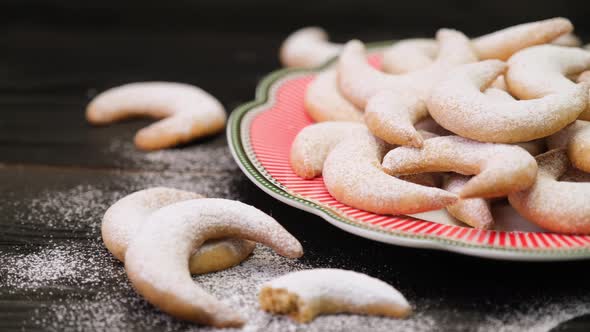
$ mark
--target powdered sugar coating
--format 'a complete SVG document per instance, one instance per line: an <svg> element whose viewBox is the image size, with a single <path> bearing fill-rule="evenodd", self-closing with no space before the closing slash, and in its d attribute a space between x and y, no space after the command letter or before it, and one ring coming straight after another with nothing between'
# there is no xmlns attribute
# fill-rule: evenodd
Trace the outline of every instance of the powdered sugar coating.
<svg viewBox="0 0 590 332"><path fill-rule="evenodd" d="M504 89L499 88L492 86L484 91L483 93L487 96L495 99L501 101L514 101L515 99ZM498 81L497 79L494 83Z"/></svg>
<svg viewBox="0 0 590 332"><path fill-rule="evenodd" d="M437 32L437 37L440 47L437 59L430 65L423 69L400 75L390 75L379 71L369 66L365 58L364 46L359 42L353 41L348 43L340 57L338 68L339 85L342 93L356 105L365 109L365 121L373 134L391 144L406 144L414 146L421 146L422 139L413 126L413 124L427 115L427 111L424 102L429 96L431 88L453 68L459 64L477 61L475 55L470 46L469 40L460 32L446 29L442 29Z"/></svg>
<svg viewBox="0 0 590 332"><path fill-rule="evenodd" d="M318 74L308 86L304 97L305 107L307 112L313 120L317 122L330 121L340 121L363 122L363 112L342 96L339 90L337 80L337 74L335 69L329 69Z"/></svg>
<svg viewBox="0 0 590 332"><path fill-rule="evenodd" d="M397 93L385 90L378 93L371 98L367 104L365 112L365 121L368 128L378 137L390 144L420 147L423 143L423 138L414 126L415 123L428 117L428 111L425 104L421 99L409 94Z"/></svg>
<svg viewBox="0 0 590 332"><path fill-rule="evenodd" d="M490 88L486 90L486 92L491 89L500 90L507 92L509 95L508 91L508 87L506 84L505 80L504 75L500 75L490 86Z"/></svg>
<svg viewBox="0 0 590 332"><path fill-rule="evenodd" d="M550 94L541 98L529 100L501 100L497 98L488 96L481 92L500 75L505 71L506 66L503 62L495 60L488 60L481 62L460 66L434 88L427 103L430 114L441 126L461 136L484 142L511 143L528 141L544 137L556 132L575 120L587 105L588 93L585 87L575 85L563 92L556 94Z"/></svg>
<svg viewBox="0 0 590 332"><path fill-rule="evenodd" d="M518 146L502 144L484 143L457 136L445 136L432 138L425 141L423 148L400 147L388 152L383 161L383 167L389 172L396 175L420 173L425 172L453 171L465 175L477 174L463 186L460 192L460 198L487 197L496 197L503 196L509 193L525 189L531 186L535 180L537 169L535 159L526 151Z"/></svg>
<svg viewBox="0 0 590 332"><path fill-rule="evenodd" d="M512 94L521 99L527 99L540 98L549 94L566 93L570 90L575 89L576 84L571 81L568 76L577 74L590 69L590 52L582 50L578 48L550 45L543 45L529 48L518 52L511 57L508 62L509 67L506 73L506 82ZM579 117L582 119L590 119L590 103Z"/></svg>
<svg viewBox="0 0 590 332"><path fill-rule="evenodd" d="M292 168L297 175L303 178L310 179L322 174L323 165L330 151L343 139L357 134L366 132L366 125L347 122L323 122L308 126L302 129L297 135L291 146L290 159L290 163Z"/></svg>
<svg viewBox="0 0 590 332"><path fill-rule="evenodd" d="M393 317L406 317L413 310L403 295L390 285L378 279L353 271L323 268L319 269L304 270L290 273L269 281L262 285L260 296L261 305L263 309L273 311L273 297L279 295L281 290L287 291L289 295L297 297L293 314L295 319L305 322L310 321L318 315L332 313L356 313L388 316Z"/></svg>
<svg viewBox="0 0 590 332"><path fill-rule="evenodd" d="M383 91L404 92L408 94L415 94L417 98L424 99L428 97L430 90L437 80L445 76L449 70L459 64L474 62L476 58L470 47L468 39L461 33L455 30L442 29L436 34L440 45L439 53L436 61L426 68L401 75L391 75L380 71L372 67L367 63L364 46L360 41L354 40L347 43L339 58L338 65L338 77L340 90L345 97L357 106L364 109L369 99L379 92Z"/></svg>
<svg viewBox="0 0 590 332"><path fill-rule="evenodd" d="M88 105L86 115L88 121L93 124L102 125L133 117L147 116L161 120L139 131L135 137L135 145L145 150L155 150L170 147L219 132L224 128L226 120L225 110L219 101L209 94L197 87L187 84L168 82L142 82L128 84L109 89L96 96Z"/></svg>
<svg viewBox="0 0 590 332"><path fill-rule="evenodd" d="M126 251L131 238L138 233L142 225L151 214L162 207L182 201L204 197L192 192L163 187L154 187L129 194L116 202L107 210L103 218L101 228L103 242L109 251L120 261L124 261ZM205 273L224 269L239 263L249 255L254 248L255 244L247 240L235 239L231 240L216 240L208 241L191 255L189 264L191 273Z"/></svg>
<svg viewBox="0 0 590 332"><path fill-rule="evenodd" d="M455 203L446 207L446 209L452 216L465 223L475 228L482 229L489 229L493 226L494 220L490 208L490 204L488 200L481 198L471 198L467 199L460 199ZM443 189L453 193L459 194L465 185L471 178L457 174L451 174L444 182Z"/></svg>
<svg viewBox="0 0 590 332"><path fill-rule="evenodd" d="M102 220L101 229L103 241L108 250L119 260L124 261L125 253L129 242L134 235L138 233L142 223L147 219L149 215L161 207L177 202L192 199L202 198L201 195L191 192L163 187L155 187L132 193L120 199L108 208Z"/></svg>
<svg viewBox="0 0 590 332"><path fill-rule="evenodd" d="M258 209L237 201L204 198L179 202L164 207L151 214L138 234L132 239L125 257L125 266L128 277L138 293L160 309L178 318L220 327L229 326L241 326L243 322L239 315L206 292L192 281L188 267L188 261L190 254L207 240L225 237L239 237L266 244L282 255L293 258L300 257L303 253L301 244L275 220Z"/></svg>
<svg viewBox="0 0 590 332"><path fill-rule="evenodd" d="M342 141L332 149L324 163L323 174L323 179L327 189L335 199L347 205L360 209L379 214L407 214L439 209L458 200L456 195L440 189L419 185L396 178L385 173L381 166L381 161L390 146L372 135L367 129L363 133Z"/></svg>
<svg viewBox="0 0 590 332"><path fill-rule="evenodd" d="M547 138L548 147L551 149L562 148L566 148L569 159L575 167L586 172L590 172L590 121L577 120L565 128L553 135Z"/></svg>
<svg viewBox="0 0 590 332"><path fill-rule="evenodd" d="M392 74L401 74L425 68L431 64L436 58L438 51L438 44L434 39L420 38L416 38L414 39L407 39L396 42L383 53L382 68L385 72Z"/></svg>
<svg viewBox="0 0 590 332"><path fill-rule="evenodd" d="M572 33L568 33L563 35L562 35L551 42L552 45L570 47L580 47L582 46L582 42L581 40L576 34Z"/></svg>
<svg viewBox="0 0 590 332"><path fill-rule="evenodd" d="M556 233L590 234L590 184L583 182L572 182L558 181L557 179L566 172L571 165L564 149L554 149L537 157L539 168L538 176L534 185L529 189L511 194L508 197L510 203L522 216L541 227Z"/></svg>
<svg viewBox="0 0 590 332"><path fill-rule="evenodd" d="M365 135L367 131L367 127L362 124L343 122L328 121L310 125L301 130L296 137L291 147L290 156L290 161L291 167L296 174L301 177L307 179L311 179L321 175L324 163L332 149L339 143L345 139L349 139L358 135ZM417 175L404 176L403 180L424 185L432 186L436 186L438 179L434 174L419 174ZM421 135L428 138L436 135L429 132L421 131Z"/></svg>
<svg viewBox="0 0 590 332"><path fill-rule="evenodd" d="M507 92L506 89L503 76L499 76L492 84L492 86L484 91L484 94L489 97L495 98L496 100L507 101L515 101L514 97ZM533 156L535 156L546 151L547 149L544 138L534 140L525 142L512 143L524 149L528 152Z"/></svg>
<svg viewBox="0 0 590 332"><path fill-rule="evenodd" d="M566 18L557 17L545 20L517 25L476 38L472 41L473 46L477 53L479 60L493 59L506 60L513 54L518 51L534 45L544 44L573 31L573 24Z"/></svg>
<svg viewBox="0 0 590 332"><path fill-rule="evenodd" d="M503 29L471 40L471 45L480 60L491 59L505 60L518 51L539 44L544 44L552 40L552 44L564 46L580 46L580 39L571 33L565 33L574 29L570 21L563 18L554 18L547 20L527 23ZM417 38L398 41L385 51L383 57L383 70L392 74L401 74L425 68L433 62L438 52L438 43L431 39Z"/></svg>
<svg viewBox="0 0 590 332"><path fill-rule="evenodd" d="M280 60L284 67L293 67L310 68L318 66L322 64L339 53L342 47L341 45L329 42L327 33L322 29L318 27L306 27L293 32L283 43L280 50Z"/></svg>

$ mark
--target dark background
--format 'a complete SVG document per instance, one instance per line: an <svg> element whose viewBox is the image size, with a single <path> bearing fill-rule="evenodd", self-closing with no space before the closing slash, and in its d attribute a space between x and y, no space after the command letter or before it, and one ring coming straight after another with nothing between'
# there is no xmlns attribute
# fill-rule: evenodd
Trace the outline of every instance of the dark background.
<svg viewBox="0 0 590 332"><path fill-rule="evenodd" d="M193 1L166 1L152 2L107 0L95 1L45 1L3 0L0 5L0 58L2 62L0 88L2 92L59 92L83 87L102 89L122 82L158 79L185 81L197 84L217 96L230 108L251 98L254 85L262 75L279 67L276 54L282 39L295 29L309 25L322 25L335 40L343 42L351 38L360 38L367 41L420 36L433 36L436 28L453 27L472 37L519 23L557 16L566 16L576 25L576 30L588 43L590 31L589 6L588 1L455 1L333 1L231 1L225 0ZM228 81L232 81L232 89L225 88Z"/></svg>
<svg viewBox="0 0 590 332"><path fill-rule="evenodd" d="M132 81L165 80L192 83L215 95L230 110L252 99L257 82L267 73L278 68L277 52L282 40L295 29L309 25L323 26L337 42L353 38L372 41L433 35L438 27L453 27L472 37L519 23L558 16L569 17L584 41L590 43L590 1L312 1L182 1L150 3L135 1L29 1L10 0L0 2L0 253L33 252L62 241L72 241L91 246L100 241L97 223L104 211L83 211L82 216L90 221L87 227L58 229L35 217L26 202L42 191L65 192L79 184L97 184L108 190L130 191L123 183L126 174L152 174L160 172L195 174L191 181L206 177L228 178L235 197L271 213L304 243L307 263L318 266L330 265L363 271L398 285L415 298L433 299L441 307L440 322L441 330L476 330L478 319L487 313L526 308L528 304L565 297L590 295L588 262L548 263L520 263L485 260L448 253L395 247L359 238L336 229L319 218L287 206L262 193L242 175L227 154L225 138L221 135L175 151L183 156L192 155L191 164L173 162L155 163L138 151L105 149L115 137L130 142L134 132L149 121L135 121L100 129L88 127L83 116L84 108L90 97L107 88ZM0 330L19 329L22 321L53 299L13 290L1 281L8 271L0 269ZM563 330L590 330L590 319L586 316L559 327ZM63 219L62 211L49 211L53 218ZM220 150L225 156L220 163L212 162ZM74 286L67 291L77 293Z"/></svg>

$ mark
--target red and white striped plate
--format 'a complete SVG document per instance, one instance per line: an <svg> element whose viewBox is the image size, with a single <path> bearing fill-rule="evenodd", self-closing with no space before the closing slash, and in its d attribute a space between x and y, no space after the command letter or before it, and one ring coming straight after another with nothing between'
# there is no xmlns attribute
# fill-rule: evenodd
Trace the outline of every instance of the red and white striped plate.
<svg viewBox="0 0 590 332"><path fill-rule="evenodd" d="M318 70L283 70L270 74L258 85L256 100L237 108L230 117L227 133L232 154L244 173L258 186L272 196L285 203L320 216L337 227L354 234L379 241L403 246L438 249L489 258L513 260L568 260L590 258L590 236L556 234L544 232L478 230L467 227L431 222L407 216L379 215L356 209L336 201L328 192L321 178L307 180L299 178L292 170L289 163L289 155L292 142L299 131L313 122L304 109L304 95L306 88ZM374 57L372 63L379 62Z"/></svg>

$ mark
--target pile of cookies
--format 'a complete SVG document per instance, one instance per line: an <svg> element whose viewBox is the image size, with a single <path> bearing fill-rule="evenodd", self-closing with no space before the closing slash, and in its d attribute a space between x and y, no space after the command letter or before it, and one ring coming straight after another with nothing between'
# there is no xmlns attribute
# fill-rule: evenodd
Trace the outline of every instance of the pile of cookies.
<svg viewBox="0 0 590 332"><path fill-rule="evenodd" d="M554 18L511 27L472 39L455 30L439 29L435 39L409 39L396 42L389 48L370 51L369 59L364 44L354 39L343 45L328 42L326 33L318 28L306 28L293 33L280 48L283 65L294 67L313 67L336 55L338 59L318 74L308 86L305 97L306 110L317 123L302 129L292 145L291 164L294 171L305 179L321 175L330 194L340 202L359 209L381 214L408 214L444 208L458 219L476 228L487 229L494 225L489 201L506 198L523 217L548 230L560 233L590 234L590 183L559 180L570 169L590 173L590 51L580 48L580 40L572 34L573 26L566 18ZM381 69L375 68L368 60L381 59Z"/></svg>
<svg viewBox="0 0 590 332"><path fill-rule="evenodd" d="M476 228L489 229L494 222L490 209L491 200L506 198L523 217L553 232L590 234L590 183L575 182L590 173L590 51L581 48L570 21L562 17L515 26L472 39L455 30L440 29L434 39L411 39L400 41L385 50L370 51L381 57L381 71L369 64L363 43L353 40L344 45L331 43L320 28L305 28L288 37L281 49L281 61L288 67L314 67L339 54L337 61L317 75L308 87L304 101L309 114L317 123L303 129L293 142L290 159L294 172L307 180L321 175L330 194L345 205L380 214L408 214L445 208L458 219ZM197 194L169 188L151 188L128 195L110 207L103 218L102 235L107 250L124 263L129 280L138 293L161 310L178 318L218 327L243 326L243 317L194 283L190 275L228 269L249 257L258 241L284 256L296 259L303 254L302 245L275 220L254 207L235 201L202 197ZM167 148L224 130L226 113L217 99L195 86L168 82L145 82L126 85L102 92L87 106L87 121L100 125L130 117L149 116L160 120L136 134L135 144L146 151ZM286 314L303 323L322 313L345 312L400 317L408 316L413 310L401 293L381 281L352 271L318 269L291 273L263 284L259 296L261 308L272 313Z"/></svg>
<svg viewBox="0 0 590 332"><path fill-rule="evenodd" d="M249 257L257 242L269 246L280 255L290 258L299 258L304 254L301 244L274 219L256 208L237 201L223 199L205 198L195 193L166 187L155 187L132 193L113 204L105 213L102 224L102 237L106 247L115 257L124 263L127 275L135 290L149 302L161 310L177 318L217 327L242 327L246 321L241 314L207 292L192 280L191 274L202 274L231 268ZM298 322L309 322L320 314L341 313L367 314L401 318L408 316L412 311L410 304L396 289L380 280L355 272L336 269L313 269L290 273L267 282L261 286L259 297L261 308L271 313L288 314Z"/></svg>

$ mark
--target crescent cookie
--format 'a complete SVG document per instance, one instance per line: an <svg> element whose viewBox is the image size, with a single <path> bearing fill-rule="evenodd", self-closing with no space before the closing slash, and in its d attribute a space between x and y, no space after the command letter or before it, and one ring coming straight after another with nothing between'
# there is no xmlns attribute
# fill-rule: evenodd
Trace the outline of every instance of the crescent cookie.
<svg viewBox="0 0 590 332"><path fill-rule="evenodd" d="M429 172L446 172L451 171L466 175L477 174L462 187L459 198L471 198L476 197L487 198L504 196L509 193L526 189L534 183L537 171L537 166L534 158L525 150L517 146L504 144L485 143L474 141L458 136L433 137L425 141L423 148L399 147L388 152L383 160L383 167L390 174L399 175Z"/></svg>
<svg viewBox="0 0 590 332"><path fill-rule="evenodd" d="M338 88L337 79L337 74L335 69L329 69L318 74L308 86L305 95L304 103L306 111L315 122L332 121L340 121L363 122L363 112L342 96Z"/></svg>
<svg viewBox="0 0 590 332"><path fill-rule="evenodd" d="M490 204L488 200L483 198L468 198L466 199L460 199L455 203L446 207L446 210L455 218L475 228L482 229L490 229L494 223L494 220L490 208ZM451 174L445 181L443 185L443 189L456 194L460 194L463 188L470 178L459 174Z"/></svg>
<svg viewBox="0 0 590 332"><path fill-rule="evenodd" d="M381 161L389 146L365 129L363 133L342 141L335 146L329 153L324 163L322 174L325 185L331 195L340 202L352 207L379 214L409 214L439 209L455 202L458 198L455 194L436 188L419 185L386 174L381 167Z"/></svg>
<svg viewBox="0 0 590 332"><path fill-rule="evenodd" d="M365 122L373 134L391 144L418 146L422 144L423 139L414 127L414 123L428 115L428 111L424 102L428 97L432 88L439 79L446 76L448 72L459 64L477 61L468 40L461 32L441 28L437 33L440 49L437 59L433 64L421 70L415 71L401 75L392 75L381 72L371 67L367 62L363 44L357 41L347 43L339 59L338 66L338 76L340 90L345 97L359 107L365 109Z"/></svg>
<svg viewBox="0 0 590 332"><path fill-rule="evenodd" d="M273 248L278 254L292 258L300 257L303 253L301 244L275 220L258 209L240 202L222 199L203 198L172 203L152 213L130 243L125 256L125 267L127 275L135 290L149 302L164 312L180 319L217 327L238 327L243 325L244 321L238 313L208 293L194 282L190 275L188 262L191 254L207 240L230 237L242 238L261 243Z"/></svg>
<svg viewBox="0 0 590 332"><path fill-rule="evenodd" d="M570 166L566 151L562 149L555 149L538 156L539 173L535 184L529 189L508 195L509 202L522 216L541 227L556 233L581 234L590 234L590 183L568 182L558 180L560 176L564 174Z"/></svg>
<svg viewBox="0 0 590 332"><path fill-rule="evenodd" d="M545 20L522 24L514 26L504 29L473 39L472 44L480 60L495 59L506 60L513 54L520 50L536 45L545 44L573 31L573 26L571 22L565 18L558 17Z"/></svg>
<svg viewBox="0 0 590 332"><path fill-rule="evenodd" d="M124 262L125 256L129 242L139 231L142 225L151 214L162 207L181 201L202 198L202 196L192 192L162 187L154 187L129 194L112 205L106 212L103 218L101 228L103 242L107 248L117 259ZM236 239L208 240L202 247L191 255L189 263L191 274L199 274L222 270L237 265L249 256L255 247L255 243L246 240Z"/></svg>
<svg viewBox="0 0 590 332"><path fill-rule="evenodd" d="M288 315L297 322L304 323L310 322L319 315L326 314L346 313L383 316L398 318L404 318L411 314L412 308L402 294L390 285L378 279L356 272L338 269L313 269L288 273L263 284L259 296L259 302L262 309L272 313Z"/></svg>
<svg viewBox="0 0 590 332"><path fill-rule="evenodd" d="M340 142L345 138L366 132L366 128L365 124L345 122L331 122L330 121L310 125L304 128L298 133L291 146L290 159L290 163L292 168L297 175L305 179L311 179L321 175L324 163L330 151Z"/></svg>
<svg viewBox="0 0 590 332"><path fill-rule="evenodd" d="M590 69L590 52L577 48L549 45L542 45L523 50L513 55L508 62L509 67L505 79L511 93L515 96L521 99L529 99L540 98L547 95L552 94L566 93L571 90L576 88L576 84L571 81L567 76L577 74ZM584 113L580 114L580 119L590 120L590 104L586 106Z"/></svg>
<svg viewBox="0 0 590 332"><path fill-rule="evenodd" d="M490 199L480 198L470 198L468 199L459 199L456 203L446 207L447 212L457 219L475 228L482 229L489 229L493 227L494 221L490 206L491 204ZM442 188L451 192L458 194L470 178L459 174L451 174L445 181ZM546 151L546 146L544 138L531 141L518 143L514 143L528 152L533 156L535 156ZM484 93L489 96L492 96L506 100L512 100L512 96L507 93L505 87L499 88L489 88ZM501 82L504 82L503 76L500 76ZM493 85L500 81L496 80Z"/></svg>
<svg viewBox="0 0 590 332"><path fill-rule="evenodd" d="M284 67L293 67L310 68L318 66L324 63L331 58L335 56L340 52L342 45L328 42L328 34L322 29L318 27L306 27L292 33L283 43L280 49L280 60Z"/></svg>
<svg viewBox="0 0 590 332"><path fill-rule="evenodd" d="M551 136L547 140L548 146L550 149L561 148L566 148L568 156L572 164L577 168L586 172L590 172L590 122L581 120L578 120L573 123L562 130Z"/></svg>
<svg viewBox="0 0 590 332"><path fill-rule="evenodd" d="M575 35L568 33L574 28L570 21L564 18L554 18L542 21L527 23L507 28L473 39L471 44L480 59L496 59L505 60L518 51L533 46L546 43L552 40L554 44L568 44L562 46L579 46L574 44L580 42ZM400 74L421 69L431 64L436 57L438 50L438 45L433 39L409 39L396 42L384 52L382 66L384 71L394 74Z"/></svg>
<svg viewBox="0 0 590 332"><path fill-rule="evenodd" d="M441 126L461 136L484 142L511 143L529 141L551 135L575 120L586 107L588 102L588 94L587 87L582 84L574 85L568 89L559 93L549 94L538 99L524 100L506 100L484 94L482 91L506 70L506 64L497 60L488 60L481 62L460 66L434 88L427 103L430 114Z"/></svg>
<svg viewBox="0 0 590 332"><path fill-rule="evenodd" d="M296 137L291 147L290 158L290 163L293 170L297 175L305 179L311 179L321 175L324 163L331 150L339 143L343 140L359 135L365 134L367 129L365 125L361 124L346 122L331 122L329 121L310 125L301 130ZM429 186L436 186L439 179L435 174L419 174L401 177L406 181ZM436 135L426 132L421 133L427 137Z"/></svg>
<svg viewBox="0 0 590 332"><path fill-rule="evenodd" d="M211 95L197 87L186 84L167 82L144 82L128 84L110 89L99 94L89 103L86 113L87 120L92 124L99 125L109 124L120 120L142 116L152 117L161 120L137 132L135 139L136 146L143 150L154 150L168 148L214 134L223 130L226 120L226 113L220 102Z"/></svg>

